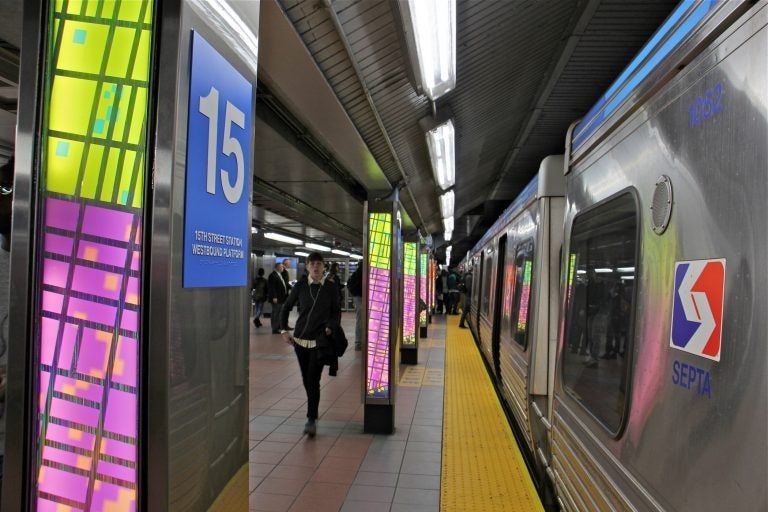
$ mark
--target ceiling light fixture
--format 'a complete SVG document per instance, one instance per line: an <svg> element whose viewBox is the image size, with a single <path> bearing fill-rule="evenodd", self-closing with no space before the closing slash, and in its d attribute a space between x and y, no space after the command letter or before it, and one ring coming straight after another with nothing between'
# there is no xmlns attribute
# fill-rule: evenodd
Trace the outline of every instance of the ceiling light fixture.
<svg viewBox="0 0 768 512"><path fill-rule="evenodd" d="M349 256L353 259L360 260L364 259L362 255L354 254L354 253Z"/></svg>
<svg viewBox="0 0 768 512"><path fill-rule="evenodd" d="M301 251L294 251L294 254L297 256L304 257L308 257L309 255L309 253Z"/></svg>
<svg viewBox="0 0 768 512"><path fill-rule="evenodd" d="M454 191L451 190L439 196L441 213L443 218L453 217L454 213L455 197Z"/></svg>
<svg viewBox="0 0 768 512"><path fill-rule="evenodd" d="M290 244L297 245L302 245L303 241L297 238L292 237L272 232L265 232L264 235L265 238L274 240Z"/></svg>
<svg viewBox="0 0 768 512"><path fill-rule="evenodd" d="M412 32L408 33L406 26L407 37L412 37L417 56L421 85L425 94L433 101L455 88L456 80L456 0L408 0L408 15Z"/></svg>
<svg viewBox="0 0 768 512"><path fill-rule="evenodd" d="M314 243L307 242L304 245L306 248L311 249L316 251L327 252L331 251L331 248L326 246Z"/></svg>
<svg viewBox="0 0 768 512"><path fill-rule="evenodd" d="M452 232L454 229L454 220L453 215L449 217L443 218L443 222L444 228L445 231Z"/></svg>
<svg viewBox="0 0 768 512"><path fill-rule="evenodd" d="M333 249L332 248L331 253L344 256L350 256L350 252L342 250L337 249Z"/></svg>
<svg viewBox="0 0 768 512"><path fill-rule="evenodd" d="M452 120L449 120L428 131L426 135L430 157L436 182L437 182L441 189L445 190L453 186L455 182L455 154L454 139L455 135L454 126Z"/></svg>

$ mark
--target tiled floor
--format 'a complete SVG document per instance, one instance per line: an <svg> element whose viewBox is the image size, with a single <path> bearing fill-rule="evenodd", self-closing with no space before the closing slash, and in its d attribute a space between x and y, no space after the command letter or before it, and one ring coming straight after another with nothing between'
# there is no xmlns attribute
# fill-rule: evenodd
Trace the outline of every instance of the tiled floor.
<svg viewBox="0 0 768 512"><path fill-rule="evenodd" d="M250 511L260 511L427 512L439 512L443 408L443 372L445 360L445 329L441 316L429 328L429 337L421 343L418 366L400 367L403 378L396 390L395 431L392 435L363 434L362 376L361 353L350 348L340 361L338 377L322 376L318 435L313 440L302 434L306 411L306 402L298 365L292 348L284 344L278 335L272 335L267 323L258 330L252 327L250 349ZM354 313L344 313L342 323L347 333L354 333Z"/></svg>

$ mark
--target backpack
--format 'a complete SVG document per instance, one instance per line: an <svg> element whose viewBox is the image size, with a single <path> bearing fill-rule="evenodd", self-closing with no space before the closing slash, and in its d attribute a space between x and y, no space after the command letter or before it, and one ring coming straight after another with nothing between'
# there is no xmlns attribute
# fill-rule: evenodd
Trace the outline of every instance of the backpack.
<svg viewBox="0 0 768 512"><path fill-rule="evenodd" d="M361 297L363 292L362 273L362 265L360 265L350 277L346 285L350 294L356 297Z"/></svg>

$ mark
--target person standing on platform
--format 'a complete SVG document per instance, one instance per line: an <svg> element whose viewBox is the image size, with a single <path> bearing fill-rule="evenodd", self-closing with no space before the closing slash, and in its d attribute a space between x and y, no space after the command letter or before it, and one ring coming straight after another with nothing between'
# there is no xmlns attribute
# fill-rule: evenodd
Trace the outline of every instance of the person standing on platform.
<svg viewBox="0 0 768 512"><path fill-rule="evenodd" d="M362 332L363 328L362 310L363 300L362 302L363 287L362 276L363 264L359 263L356 269L347 282L347 289L352 297L355 309L355 350L359 352L362 348L362 344L364 336Z"/></svg>
<svg viewBox="0 0 768 512"><path fill-rule="evenodd" d="M460 290L464 295L464 301L462 309L462 314L460 318L459 327L462 328L467 328L465 321L468 315L468 313L471 307L472 275L472 271L470 268L465 274L462 282L460 286Z"/></svg>
<svg viewBox="0 0 768 512"><path fill-rule="evenodd" d="M446 302L447 310L447 314L456 315L459 301L459 292L458 288L459 280L458 276L455 270L451 270L448 276L448 298Z"/></svg>
<svg viewBox="0 0 768 512"><path fill-rule="evenodd" d="M277 263L273 271L269 276L267 282L267 300L269 300L272 306L271 321L272 333L277 334L280 330L280 316L283 304L288 294L287 285L281 274L284 269L282 263ZM288 309L287 313L291 312Z"/></svg>
<svg viewBox="0 0 768 512"><path fill-rule="evenodd" d="M288 291L289 293L292 287L290 283L291 279L290 280L290 275L288 270L291 264L291 260L287 258L282 260L283 269L281 275L286 285Z"/></svg>
<svg viewBox="0 0 768 512"><path fill-rule="evenodd" d="M282 260L283 269L281 275L285 283L286 289L289 294L292 288L291 283L290 274L288 270L290 268L291 262L290 258L286 258ZM289 330L293 329L293 327L288 327ZM290 308L289 311L290 313Z"/></svg>
<svg viewBox="0 0 768 512"><path fill-rule="evenodd" d="M264 276L265 272L263 268L259 268L257 272L257 276L253 279L251 292L254 303L254 317L253 322L256 327L261 327L262 325L260 318L263 309L263 305L267 297L267 281Z"/></svg>
<svg viewBox="0 0 768 512"><path fill-rule="evenodd" d="M307 421L303 432L314 438L316 431L320 394L320 382L323 365L318 359L317 337L323 332L327 337L340 326L341 312L338 299L339 282L331 275L323 277L323 258L321 254L314 252L307 257L307 268L309 272L307 279L302 278L293 288L285 303L280 319L282 339L287 343L293 345L301 371L303 384L307 395ZM287 331L288 311L297 302L299 306L299 315L293 337Z"/></svg>

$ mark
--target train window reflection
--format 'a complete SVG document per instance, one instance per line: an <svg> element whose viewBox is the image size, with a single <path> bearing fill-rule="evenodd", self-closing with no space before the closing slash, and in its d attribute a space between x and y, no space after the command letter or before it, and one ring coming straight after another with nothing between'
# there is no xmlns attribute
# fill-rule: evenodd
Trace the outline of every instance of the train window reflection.
<svg viewBox="0 0 768 512"><path fill-rule="evenodd" d="M613 433L618 433L628 402L628 373L631 350L631 320L633 308L634 267L636 268L637 213L636 204L632 195L624 194L575 218L573 225L569 261L568 301L565 348L562 367L565 389Z"/></svg>
<svg viewBox="0 0 768 512"><path fill-rule="evenodd" d="M512 336L515 341L525 349L527 342L527 338L529 314L529 306L531 290L531 283L533 272L533 241L529 240L519 245L516 252L514 265L515 275L514 281L515 285L514 295L512 307Z"/></svg>
<svg viewBox="0 0 768 512"><path fill-rule="evenodd" d="M481 292L481 314L487 317L489 315L491 295L491 280L493 267L492 262L493 258L490 252L486 251L484 255L483 276L483 280Z"/></svg>

